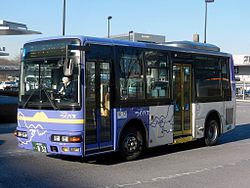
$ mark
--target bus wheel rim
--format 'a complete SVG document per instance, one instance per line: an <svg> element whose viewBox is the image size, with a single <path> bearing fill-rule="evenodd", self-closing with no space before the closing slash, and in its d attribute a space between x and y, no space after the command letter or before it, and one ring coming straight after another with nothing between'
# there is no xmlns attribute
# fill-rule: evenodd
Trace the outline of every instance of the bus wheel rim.
<svg viewBox="0 0 250 188"><path fill-rule="evenodd" d="M214 122L212 123L211 124L208 130L208 138L212 141L214 141L216 139L218 132L217 128L215 123Z"/></svg>
<svg viewBox="0 0 250 188"><path fill-rule="evenodd" d="M124 144L125 147L128 152L128 153L132 153L136 151L138 146L138 141L136 137L132 135L130 135L126 137Z"/></svg>

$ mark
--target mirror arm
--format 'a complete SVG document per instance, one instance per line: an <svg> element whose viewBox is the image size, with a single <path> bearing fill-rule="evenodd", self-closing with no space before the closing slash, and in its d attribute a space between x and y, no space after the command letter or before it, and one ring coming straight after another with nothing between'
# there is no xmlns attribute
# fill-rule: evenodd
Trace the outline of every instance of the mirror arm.
<svg viewBox="0 0 250 188"><path fill-rule="evenodd" d="M81 46L69 45L65 48L67 48L67 50L73 50L86 51L90 51L90 47L86 46Z"/></svg>
<svg viewBox="0 0 250 188"><path fill-rule="evenodd" d="M66 49L65 61L68 61L68 45L66 45L65 51Z"/></svg>

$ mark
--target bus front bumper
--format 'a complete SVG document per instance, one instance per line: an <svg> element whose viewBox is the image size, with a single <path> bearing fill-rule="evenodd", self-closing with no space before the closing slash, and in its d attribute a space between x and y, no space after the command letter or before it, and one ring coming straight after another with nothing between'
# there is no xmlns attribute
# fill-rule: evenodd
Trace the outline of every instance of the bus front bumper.
<svg viewBox="0 0 250 188"><path fill-rule="evenodd" d="M32 150L37 152L64 155L79 156L83 156L83 143L82 132L57 131L53 131L39 132L39 130L25 129L17 129L14 133L17 138L18 146L23 149Z"/></svg>

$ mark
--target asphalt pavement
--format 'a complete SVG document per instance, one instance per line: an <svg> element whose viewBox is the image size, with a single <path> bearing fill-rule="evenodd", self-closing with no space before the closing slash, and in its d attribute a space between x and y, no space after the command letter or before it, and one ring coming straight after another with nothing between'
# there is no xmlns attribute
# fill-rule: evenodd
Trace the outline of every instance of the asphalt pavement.
<svg viewBox="0 0 250 188"><path fill-rule="evenodd" d="M18 148L16 139L13 135L11 129L15 129L16 123L4 124L0 124L0 188L10 187L17 188L21 187L50 188L62 188L66 187L83 188L153 188L188 188L186 187L198 188L216 187L223 188L249 188L250 182L249 176L250 160L250 152L249 148L250 144L250 118L249 113L250 103L241 102L237 102L237 125L235 129L223 135L220 139L220 144L212 147L202 147L194 142L169 146L165 146L148 149L138 160L126 162L122 162L116 154L109 154L97 156L90 158L80 158L47 154L43 154Z"/></svg>

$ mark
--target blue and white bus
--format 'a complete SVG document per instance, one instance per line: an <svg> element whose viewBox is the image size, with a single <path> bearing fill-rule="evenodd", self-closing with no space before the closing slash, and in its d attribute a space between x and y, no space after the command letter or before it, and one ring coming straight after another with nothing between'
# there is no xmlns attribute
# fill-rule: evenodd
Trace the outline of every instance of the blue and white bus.
<svg viewBox="0 0 250 188"><path fill-rule="evenodd" d="M232 55L226 53L222 53L218 47L210 44L204 44L185 41L156 44L80 36L68 36L42 39L28 42L24 45L21 63L20 86L18 114L18 124L15 134L17 138L19 147L30 150L55 154L81 156L87 156L110 152L119 152L124 159L129 160L136 159L144 149L163 145L186 142L194 140L202 139L207 146L218 144L219 136L235 127L235 87ZM62 77L69 77L72 85L71 97L63 96L58 92Z"/></svg>

